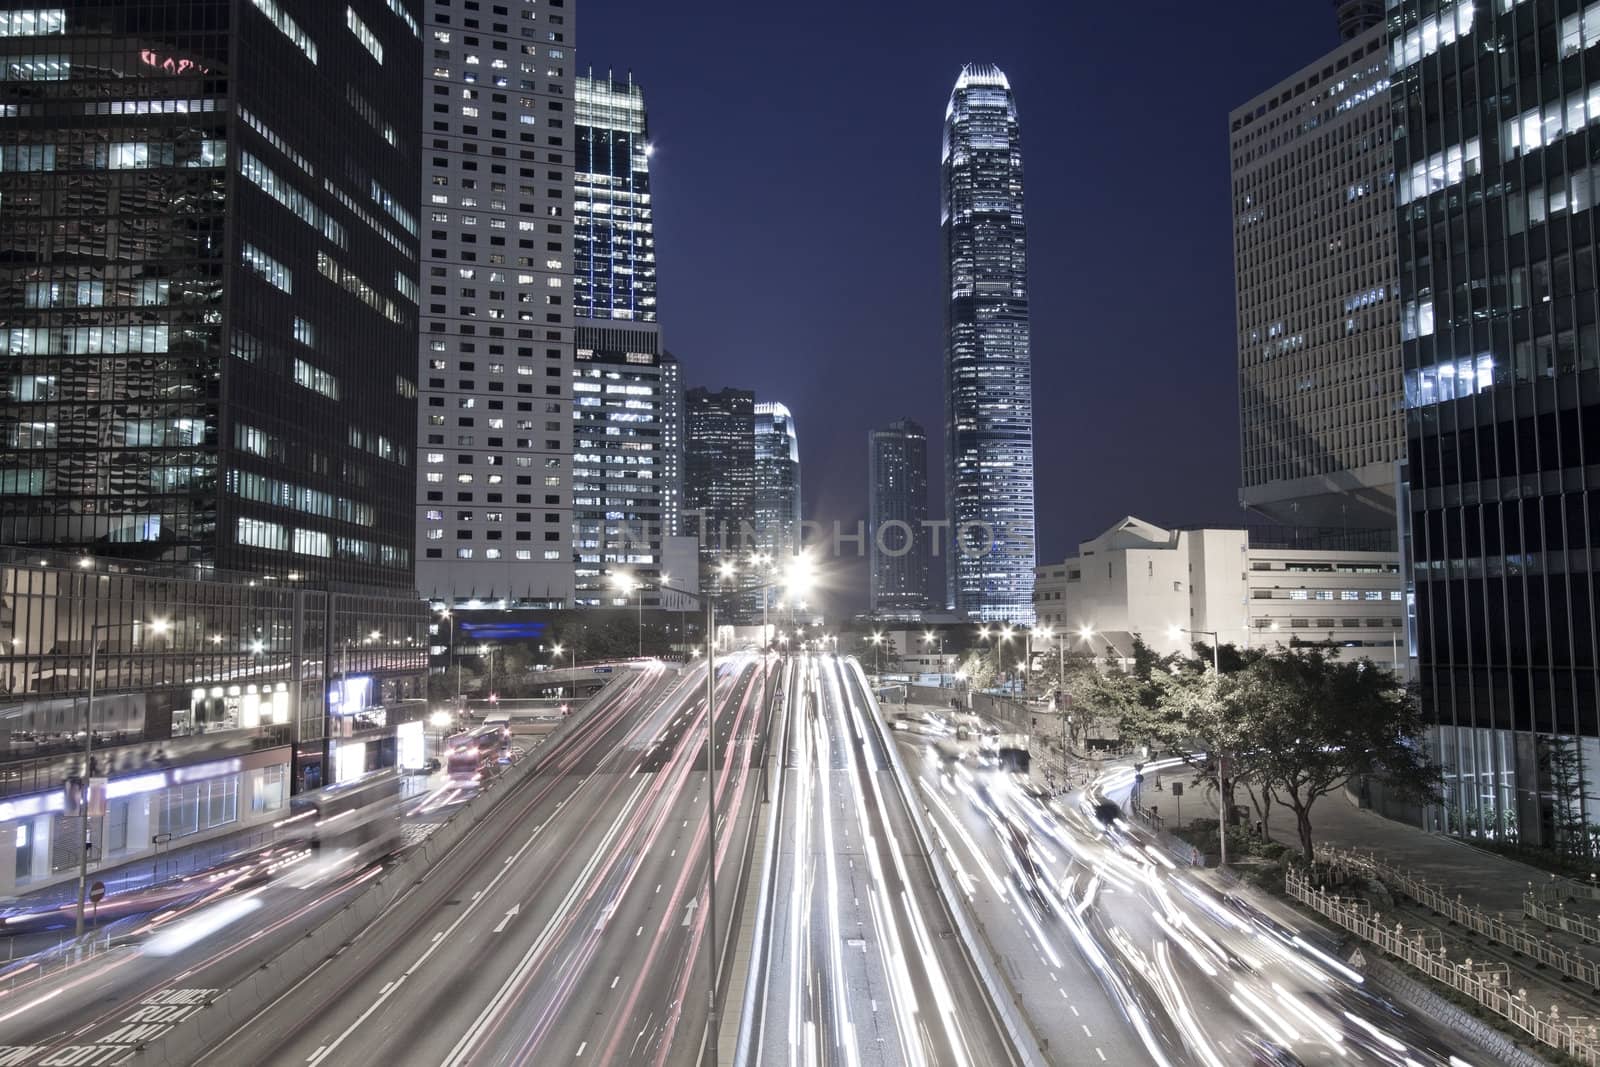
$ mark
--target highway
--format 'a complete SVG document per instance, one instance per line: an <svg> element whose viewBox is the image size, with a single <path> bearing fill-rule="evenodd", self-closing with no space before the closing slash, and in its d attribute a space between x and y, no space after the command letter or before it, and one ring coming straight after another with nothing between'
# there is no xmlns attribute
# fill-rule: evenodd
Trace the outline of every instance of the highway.
<svg viewBox="0 0 1600 1067"><path fill-rule="evenodd" d="M661 670L613 685L611 704L570 744L508 793L458 847L349 946L329 945L329 961L206 1055L204 1063L372 1064L633 1063L662 1065L696 1062L706 1019L705 855L706 851L705 668ZM725 939L749 823L759 796L758 738L762 731L757 656L740 656L718 664L718 930Z"/></svg>
<svg viewBox="0 0 1600 1067"><path fill-rule="evenodd" d="M792 657L785 675L782 776L766 963L756 980L761 1010L751 1038L751 1063L826 1066L1001 1064L1014 1061L1007 1040L966 957L959 936L940 902L934 877L919 850L863 677L854 662L821 655Z"/></svg>
<svg viewBox="0 0 1600 1067"><path fill-rule="evenodd" d="M936 714L897 733L904 760L917 781L940 842L1051 1061L1223 1066L1239 1063L1457 1065L1482 1060L1443 1027L1384 1002L1314 934L1266 913L1194 871L1176 867L1154 840L1119 818L1107 823L1095 808L1107 796L1124 802L1134 773L1129 768L1109 773L1083 793L1045 799L968 743L934 745L952 733Z"/></svg>

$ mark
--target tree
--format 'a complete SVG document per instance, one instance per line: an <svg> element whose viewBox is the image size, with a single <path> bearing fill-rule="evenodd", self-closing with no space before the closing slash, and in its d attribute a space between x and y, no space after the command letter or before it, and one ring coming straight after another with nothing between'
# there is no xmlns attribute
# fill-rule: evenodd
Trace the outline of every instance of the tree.
<svg viewBox="0 0 1600 1067"><path fill-rule="evenodd" d="M1568 734L1542 739L1542 755L1553 795L1552 824L1557 849L1570 855L1585 856L1589 854L1589 834L1585 816L1586 800L1581 759L1576 739ZM1483 811L1485 804L1480 803L1478 811L1479 833L1492 829L1484 824L1494 817L1492 813Z"/></svg>
<svg viewBox="0 0 1600 1067"><path fill-rule="evenodd" d="M1312 809L1317 800L1351 777L1366 775L1382 781L1395 793L1425 802L1438 798L1439 770L1428 762L1422 743L1425 728L1417 702L1395 675L1366 660L1340 661L1321 648L1299 646L1260 657L1243 672L1240 708L1242 743L1240 760L1254 781L1295 813L1298 839L1307 863L1313 861Z"/></svg>
<svg viewBox="0 0 1600 1067"><path fill-rule="evenodd" d="M962 660L959 671L964 674L967 684L974 690L986 689L994 685L995 675L994 657L981 650L973 650L968 652Z"/></svg>

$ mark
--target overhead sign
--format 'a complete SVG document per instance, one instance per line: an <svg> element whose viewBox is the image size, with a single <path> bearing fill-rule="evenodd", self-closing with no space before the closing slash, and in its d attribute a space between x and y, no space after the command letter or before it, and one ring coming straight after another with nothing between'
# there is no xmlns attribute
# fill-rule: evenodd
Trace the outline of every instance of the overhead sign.
<svg viewBox="0 0 1600 1067"><path fill-rule="evenodd" d="M610 666L598 666L592 669L595 674L609 674L613 672L613 668Z"/></svg>

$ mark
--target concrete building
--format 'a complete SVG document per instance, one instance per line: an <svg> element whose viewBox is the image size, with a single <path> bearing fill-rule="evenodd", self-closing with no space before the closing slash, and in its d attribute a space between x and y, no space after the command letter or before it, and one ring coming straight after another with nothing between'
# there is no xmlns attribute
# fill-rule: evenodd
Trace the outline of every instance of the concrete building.
<svg viewBox="0 0 1600 1067"><path fill-rule="evenodd" d="M1331 531L1302 528L1166 529L1130 516L1092 540L1081 543L1078 556L1039 568L1035 587L1037 623L1065 634L1070 649L1127 659L1135 635L1160 654L1189 651L1194 642L1209 643L1212 631L1225 643L1245 648L1328 642L1338 647L1341 656L1366 658L1405 671L1404 594L1391 533L1380 531Z"/></svg>
<svg viewBox="0 0 1600 1067"><path fill-rule="evenodd" d="M423 172L420 196L426 214L421 277L426 291L422 321L416 502L419 588L437 603L464 607L473 600L504 602L513 607L564 609L574 600L571 463L573 434L570 388L574 372L573 299L574 36L571 9L552 5L520 6L513 20L500 9L480 16L429 3L423 36L427 52L420 123L400 132L421 137Z"/></svg>
<svg viewBox="0 0 1600 1067"><path fill-rule="evenodd" d="M870 611L875 616L918 618L931 606L929 598L929 540L927 490L927 437L921 425L906 417L869 432L868 452Z"/></svg>
<svg viewBox="0 0 1600 1067"><path fill-rule="evenodd" d="M1336 5L1343 43L1233 111L1229 118L1240 405L1241 503L1273 522L1295 525L1394 527L1396 463L1405 457L1400 358L1400 318L1393 212L1396 194L1389 102L1389 62L1381 2L1344 0Z"/></svg>

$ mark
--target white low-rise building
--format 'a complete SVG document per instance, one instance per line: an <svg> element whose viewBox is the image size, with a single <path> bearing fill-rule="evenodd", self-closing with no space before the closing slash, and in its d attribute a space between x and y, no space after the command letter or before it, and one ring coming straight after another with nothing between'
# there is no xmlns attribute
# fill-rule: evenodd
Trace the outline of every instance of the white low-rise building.
<svg viewBox="0 0 1600 1067"><path fill-rule="evenodd" d="M1168 529L1129 516L1096 538L1082 543L1077 557L1036 568L1035 608L1039 625L1051 627L1075 649L1128 658L1135 635L1160 654L1189 650L1193 643L1217 640L1243 648L1330 642L1351 655L1403 669L1406 663L1404 593L1397 552L1383 547L1388 532L1226 528Z"/></svg>

